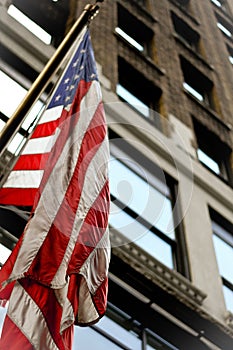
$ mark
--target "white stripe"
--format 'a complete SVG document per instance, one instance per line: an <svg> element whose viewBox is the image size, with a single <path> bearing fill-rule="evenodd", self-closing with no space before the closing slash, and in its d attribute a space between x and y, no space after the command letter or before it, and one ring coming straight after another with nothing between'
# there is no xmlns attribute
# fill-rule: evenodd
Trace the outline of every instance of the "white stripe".
<svg viewBox="0 0 233 350"><path fill-rule="evenodd" d="M80 274L81 274L85 277L90 293L94 294L105 278L107 277L111 251L110 248L109 231L108 226L105 232L101 239L98 243L96 247L88 257L82 266L80 270ZM95 267L98 266L98 269Z"/></svg>
<svg viewBox="0 0 233 350"><path fill-rule="evenodd" d="M62 309L62 314L60 326L60 332L62 333L63 331L74 323L75 319L73 307L67 296L69 285L69 276L67 276L67 283L64 287L64 288L59 289L55 289L54 292L55 295L59 304L61 305Z"/></svg>
<svg viewBox="0 0 233 350"><path fill-rule="evenodd" d="M24 155L37 154L42 154L47 153L51 151L51 149L56 141L57 137L58 137L60 132L59 128L57 128L55 134L54 134L50 136L37 138L31 139L28 142L26 146L23 150L22 154Z"/></svg>
<svg viewBox="0 0 233 350"><path fill-rule="evenodd" d="M16 281L15 285L12 292L7 313L10 318L27 338L33 346L35 350L59 350L52 338L43 315L40 309L33 299L29 296L21 285Z"/></svg>
<svg viewBox="0 0 233 350"><path fill-rule="evenodd" d="M68 139L57 162L51 173L48 181L42 193L33 217L29 223L20 249L12 272L10 276L10 280L19 278L21 276L28 270L35 256L43 243L44 240L59 209L65 194L76 164L79 153L82 140L88 126L101 99L101 95L97 92L98 82L94 81L93 82L87 94L81 102L80 111L81 109L80 117L72 134ZM71 167L68 177L66 171L63 174L63 168L64 164L69 164ZM71 144L75 146L76 152L72 154L74 159L70 160L70 146ZM87 109L86 105L91 105L94 107ZM53 186L55 182L57 186ZM63 182L63 177L65 181Z"/></svg>
<svg viewBox="0 0 233 350"><path fill-rule="evenodd" d="M108 175L107 169L108 159L108 150L107 135L93 158L85 174L85 180L83 186L80 200L72 230L71 236L64 255L63 260L59 267L55 276L50 285L56 286L64 283L64 279L66 275L66 270L69 262L76 242L81 228L88 212L101 191L106 182ZM100 171L100 167L104 167L104 171ZM64 232L59 226L57 227Z"/></svg>
<svg viewBox="0 0 233 350"><path fill-rule="evenodd" d="M2 187L7 188L38 188L40 184L43 174L43 170L26 170L24 171L19 170L15 171L12 171L9 176L7 180Z"/></svg>
<svg viewBox="0 0 233 350"><path fill-rule="evenodd" d="M57 120L59 118L60 118L63 108L63 105L62 105L47 109L46 109L38 123L39 124L41 124Z"/></svg>

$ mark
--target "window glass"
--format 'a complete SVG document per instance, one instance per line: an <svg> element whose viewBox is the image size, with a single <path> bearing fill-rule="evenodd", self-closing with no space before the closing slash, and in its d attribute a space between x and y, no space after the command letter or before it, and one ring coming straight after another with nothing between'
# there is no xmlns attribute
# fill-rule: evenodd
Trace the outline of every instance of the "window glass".
<svg viewBox="0 0 233 350"><path fill-rule="evenodd" d="M11 250L6 247L2 244L0 242L0 267L2 263L3 265L9 256L11 252Z"/></svg>
<svg viewBox="0 0 233 350"><path fill-rule="evenodd" d="M215 249L218 263L220 274L226 279L232 282L233 284L233 267L232 269L233 263L233 249L231 246L216 235L213 236Z"/></svg>
<svg viewBox="0 0 233 350"><path fill-rule="evenodd" d="M8 9L8 14L14 18L14 19L20 23L32 33L36 36L46 44L50 44L51 42L51 35L49 34L43 29L28 17L16 7L14 5L10 5Z"/></svg>
<svg viewBox="0 0 233 350"><path fill-rule="evenodd" d="M130 349L141 350L141 341L136 334L129 330L129 331L125 329L116 323L106 316L105 316L95 325L94 329L87 328L75 327L75 336L74 349L79 348L83 350L95 349L100 350L110 350L124 349L123 345L124 346ZM114 338L118 345L113 342L97 332L98 330L108 334L112 338ZM122 344L122 347L119 345Z"/></svg>
<svg viewBox="0 0 233 350"><path fill-rule="evenodd" d="M121 162L116 159L112 158L110 164L110 190L112 194L127 206L131 208L135 212L161 231L166 234L171 238L175 239L171 200L162 193L152 186L146 181Z"/></svg>
<svg viewBox="0 0 233 350"><path fill-rule="evenodd" d="M217 213L211 209L210 213L213 218L212 220L213 240L216 256L217 261L219 269L219 272L222 278L223 286L223 290L225 299L226 307L229 310L233 313L233 268L232 270L233 262L233 228L232 224L223 218Z"/></svg>
<svg viewBox="0 0 233 350"><path fill-rule="evenodd" d="M198 159L210 169L214 172L219 175L220 173L220 168L217 162L215 161L201 150L202 149L197 149Z"/></svg>
<svg viewBox="0 0 233 350"><path fill-rule="evenodd" d="M222 5L220 1L216 0L211 0L216 6L221 7Z"/></svg>
<svg viewBox="0 0 233 350"><path fill-rule="evenodd" d="M153 31L148 27L141 21L125 8L118 3L118 24L115 30L118 35L119 35L140 52L144 53L143 54L151 56L151 43L153 35Z"/></svg>
<svg viewBox="0 0 233 350"><path fill-rule="evenodd" d="M109 222L112 227L116 229L126 238L128 243L132 242L137 245L144 250L153 257L159 260L164 264L170 268L174 267L173 263L172 250L171 246L162 239L160 238L154 233L149 230L128 214L123 210L118 207L113 203L111 203L111 206Z"/></svg>
<svg viewBox="0 0 233 350"><path fill-rule="evenodd" d="M28 91L11 78L0 69L0 97L1 95L0 104L0 110L6 117L10 118L13 113L14 113L16 109L23 99L27 92ZM30 131L30 127L38 116L43 107L43 104L39 99L34 105L28 114L28 115L22 124L22 128L26 130ZM17 153L20 144L22 146L25 141L24 137L21 134L17 133L8 146L8 150L12 153ZM1 123L0 126L2 130L5 124L1 119Z"/></svg>
<svg viewBox="0 0 233 350"><path fill-rule="evenodd" d="M226 28L222 23L218 22L217 25L218 27L226 36L231 37L232 36L231 31Z"/></svg>
<svg viewBox="0 0 233 350"><path fill-rule="evenodd" d="M143 51L144 49L142 45L140 44L134 39L122 30L121 28L117 27L115 29L116 32L132 45L137 49L140 51Z"/></svg>
<svg viewBox="0 0 233 350"><path fill-rule="evenodd" d="M224 296L225 298L226 308L232 312L233 314L233 290L224 285L223 288Z"/></svg>
<svg viewBox="0 0 233 350"><path fill-rule="evenodd" d="M125 101L131 105L133 107L140 113L147 118L149 117L149 108L140 100L131 93L121 85L119 84L117 84L116 91L119 97L120 97Z"/></svg>

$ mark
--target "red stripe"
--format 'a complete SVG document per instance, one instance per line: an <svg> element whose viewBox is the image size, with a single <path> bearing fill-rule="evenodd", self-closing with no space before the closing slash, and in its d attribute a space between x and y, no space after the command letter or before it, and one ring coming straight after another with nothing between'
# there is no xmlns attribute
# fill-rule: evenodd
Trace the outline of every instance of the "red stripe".
<svg viewBox="0 0 233 350"><path fill-rule="evenodd" d="M84 81L80 81L74 101L71 108L69 112L64 109L61 116L61 120L65 120L65 122L61 124L61 131L57 139L55 144L51 150L47 165L43 176L38 194L38 196L35 201L34 208L37 206L40 196L49 177L55 165L59 158L63 148L68 138L76 124L79 118L80 104L81 100L87 93L91 85L91 81L90 83Z"/></svg>
<svg viewBox="0 0 233 350"><path fill-rule="evenodd" d="M39 251L29 269L27 275L37 279L41 276L43 276L43 283L50 284L60 265L64 256L72 230L75 217L79 202L87 168L96 152L104 139L106 132L106 128L102 124L103 114L99 112L103 106L99 105L90 125L84 137L78 159L75 169L63 201L59 209L55 219ZM56 250L56 260L54 260L54 256L51 256L51 251ZM43 261L43 271L39 261Z"/></svg>
<svg viewBox="0 0 233 350"><path fill-rule="evenodd" d="M13 169L14 170L43 170L48 159L49 155L49 153L45 153L43 154L37 154L21 155L18 160L16 164Z"/></svg>
<svg viewBox="0 0 233 350"><path fill-rule="evenodd" d="M0 203L3 205L27 206L33 206L35 200L35 196L38 190L37 188L0 188Z"/></svg>
<svg viewBox="0 0 233 350"><path fill-rule="evenodd" d="M31 139L43 137L51 136L55 131L59 124L59 117L57 120L44 123L40 124L37 125L32 135L31 134Z"/></svg>
<svg viewBox="0 0 233 350"><path fill-rule="evenodd" d="M13 322L6 314L5 320L3 325L2 334L0 340L0 349L3 350L21 350L19 349L26 350L33 350L34 348L32 345L25 336Z"/></svg>
<svg viewBox="0 0 233 350"><path fill-rule="evenodd" d="M85 261L101 239L106 230L108 223L109 203L110 205L109 192L109 184L107 180L98 197L89 211L82 226L70 260L67 272L69 275L75 273L79 273L79 271Z"/></svg>
<svg viewBox="0 0 233 350"><path fill-rule="evenodd" d="M50 288L37 283L35 281L25 278L19 281L22 286L25 290L35 302L42 313L51 335L59 350L63 350L67 349L64 344L62 336L60 333L60 328L62 313L62 307L58 302L53 289ZM40 349L47 349L44 345L43 339L40 339ZM36 332L36 328L34 331Z"/></svg>

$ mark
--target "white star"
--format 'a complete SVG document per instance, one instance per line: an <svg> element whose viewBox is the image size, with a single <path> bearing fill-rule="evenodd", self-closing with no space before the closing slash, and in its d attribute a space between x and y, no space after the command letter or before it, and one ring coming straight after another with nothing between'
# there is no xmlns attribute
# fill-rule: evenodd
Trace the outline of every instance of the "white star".
<svg viewBox="0 0 233 350"><path fill-rule="evenodd" d="M79 57L73 64L73 67L76 67L79 61Z"/></svg>
<svg viewBox="0 0 233 350"><path fill-rule="evenodd" d="M92 73L90 77L92 79L96 77L96 74L94 73Z"/></svg>
<svg viewBox="0 0 233 350"><path fill-rule="evenodd" d="M84 69L84 65L83 64L80 68L80 71Z"/></svg>
<svg viewBox="0 0 233 350"><path fill-rule="evenodd" d="M76 74L74 77L74 81L75 80L79 79L80 75Z"/></svg>
<svg viewBox="0 0 233 350"><path fill-rule="evenodd" d="M85 53L86 51L87 50L83 49L79 52L81 53Z"/></svg>
<svg viewBox="0 0 233 350"><path fill-rule="evenodd" d="M57 95L55 98L55 100L56 102L60 100L61 96L62 95Z"/></svg>
<svg viewBox="0 0 233 350"><path fill-rule="evenodd" d="M75 87L75 85L71 85L70 88L70 90L73 90Z"/></svg>
<svg viewBox="0 0 233 350"><path fill-rule="evenodd" d="M66 102L70 100L70 96L67 96L65 100Z"/></svg>
<svg viewBox="0 0 233 350"><path fill-rule="evenodd" d="M70 79L68 78L66 79L65 79L64 83L67 84L69 83Z"/></svg>

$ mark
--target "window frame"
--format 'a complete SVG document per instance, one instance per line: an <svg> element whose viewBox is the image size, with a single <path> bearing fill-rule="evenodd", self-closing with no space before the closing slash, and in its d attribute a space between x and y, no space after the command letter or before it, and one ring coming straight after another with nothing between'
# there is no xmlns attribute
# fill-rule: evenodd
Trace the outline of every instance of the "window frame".
<svg viewBox="0 0 233 350"><path fill-rule="evenodd" d="M111 199L117 202L119 208L124 209L125 213L129 214L133 219L144 226L148 230L164 241L167 244L171 247L173 266L173 270L177 271L187 278L190 279L189 265L187 260L186 247L184 240L183 229L182 223L179 224L178 227L174 227L174 239L170 238L167 234L163 232L158 228L150 223L147 219L142 217L131 208L127 206L118 198L111 195ZM116 136L118 140L121 138L109 129L110 137L110 152L116 159L120 159L125 156L137 163L140 158L140 167L143 167L147 177L146 181L153 187L158 189L159 188L153 185L154 181L153 178L156 178L156 174L151 172L150 165L156 168L160 168L156 164L152 164L148 158L139 151L134 148L122 139L119 146L114 144L112 140ZM165 177L166 185L170 192L170 200L173 220L176 221L177 212L173 211L175 204L175 199L178 192L177 188L179 184L161 169ZM169 198L164 192L164 197ZM134 169L130 169L136 173ZM129 167L127 163L125 166Z"/></svg>
<svg viewBox="0 0 233 350"><path fill-rule="evenodd" d="M216 257L217 262L219 267L219 263L217 257L217 253L216 248L214 242L214 236L216 236L232 248L232 257L233 255L233 224L232 224L213 209L209 207L210 218L212 227L213 241ZM222 282L224 298L225 300L227 310L228 308L228 304L224 291L224 287L228 289L231 293L233 299L233 279L231 282L222 275L220 269L219 272ZM233 314L233 302L232 304L232 309L228 310L229 311ZM219 226L220 230L218 228Z"/></svg>
<svg viewBox="0 0 233 350"><path fill-rule="evenodd" d="M138 44L138 45L133 45L133 43L125 37L115 30L115 33L128 44L135 48L136 51L145 56L152 58L152 43L154 36L154 32L146 25L136 17L129 12L125 7L118 3L117 4L117 24L116 28L118 28L124 32L130 38ZM140 45L141 49L137 46Z"/></svg>

